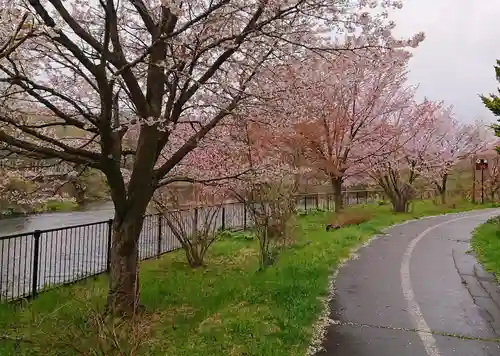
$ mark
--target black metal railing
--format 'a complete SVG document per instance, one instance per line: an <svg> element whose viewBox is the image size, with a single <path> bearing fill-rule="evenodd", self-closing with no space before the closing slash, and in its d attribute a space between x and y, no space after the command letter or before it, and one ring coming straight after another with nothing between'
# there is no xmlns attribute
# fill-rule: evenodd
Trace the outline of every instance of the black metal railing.
<svg viewBox="0 0 500 356"><path fill-rule="evenodd" d="M100 222L45 230L37 230L33 232L0 237L0 301L7 301L36 296L41 291L60 285L71 283L109 271L112 230L112 219ZM146 215L139 240L139 260L146 260L180 248L180 244L173 235L164 218L159 215ZM251 218L243 203L227 203L219 211L214 229L244 229L252 225ZM297 209L307 211L319 208L327 210L334 209L333 196L329 194L297 195ZM385 197L381 191L352 191L344 193L344 205L351 205L369 203ZM183 221L188 225L188 231L193 228L193 214L203 215L209 207L197 207L179 211L184 214Z"/></svg>

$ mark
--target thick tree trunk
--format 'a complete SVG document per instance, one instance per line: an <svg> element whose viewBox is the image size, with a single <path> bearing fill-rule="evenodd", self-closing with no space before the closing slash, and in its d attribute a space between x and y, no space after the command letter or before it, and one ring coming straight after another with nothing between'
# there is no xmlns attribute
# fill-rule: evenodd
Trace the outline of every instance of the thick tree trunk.
<svg viewBox="0 0 500 356"><path fill-rule="evenodd" d="M203 265L203 257L200 252L199 250L199 246L193 246L191 247L187 245L184 245L183 248L185 252L188 263L189 264L191 268L195 268L202 267Z"/></svg>
<svg viewBox="0 0 500 356"><path fill-rule="evenodd" d="M116 218L113 227L112 244L110 264L110 286L108 298L108 310L111 314L116 315L130 316L136 313L139 307L139 296L138 241L143 222L143 214L139 214L123 220Z"/></svg>
<svg viewBox="0 0 500 356"><path fill-rule="evenodd" d="M446 191L444 190L439 189L438 191L439 191L440 196L441 204L445 205L447 200L446 197Z"/></svg>
<svg viewBox="0 0 500 356"><path fill-rule="evenodd" d="M342 178L336 177L331 177L330 179L334 195L335 212L337 213L342 211L344 207L343 201L342 190Z"/></svg>
<svg viewBox="0 0 500 356"><path fill-rule="evenodd" d="M114 160L105 171L111 191L111 195L114 203L115 213L110 260L110 288L108 298L108 312L120 316L130 316L137 312L139 305L138 242L141 231L146 210L156 187L155 173L153 168L157 159L159 132L156 127L146 125L141 128L136 151L133 170L127 186L120 172L119 161ZM114 149L119 151L119 147L112 147L108 150Z"/></svg>
<svg viewBox="0 0 500 356"><path fill-rule="evenodd" d="M409 202L407 199L400 197L394 197L391 201L393 208L393 212L402 213L408 212L409 210Z"/></svg>
<svg viewBox="0 0 500 356"><path fill-rule="evenodd" d="M392 207L392 211L396 213L407 213L410 209L410 199L400 192L399 194L396 192L392 192L389 196L391 200Z"/></svg>
<svg viewBox="0 0 500 356"><path fill-rule="evenodd" d="M448 175L446 174L444 174L442 178L441 185L438 185L438 191L440 195L441 201L442 204L446 204L446 196L447 190L446 192L447 185L447 181Z"/></svg>

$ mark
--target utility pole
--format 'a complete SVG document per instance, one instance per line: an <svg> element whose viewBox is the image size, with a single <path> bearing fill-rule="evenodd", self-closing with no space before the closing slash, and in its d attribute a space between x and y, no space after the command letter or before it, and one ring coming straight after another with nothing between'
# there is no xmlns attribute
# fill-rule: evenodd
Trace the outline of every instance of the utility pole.
<svg viewBox="0 0 500 356"><path fill-rule="evenodd" d="M481 169L481 201L483 205L484 203L484 169Z"/></svg>
<svg viewBox="0 0 500 356"><path fill-rule="evenodd" d="M476 162L475 166L475 170L480 170L481 172L481 204L484 204L484 171L488 169L488 161L485 159L477 159Z"/></svg>
<svg viewBox="0 0 500 356"><path fill-rule="evenodd" d="M473 179L472 177L472 203L475 203L476 201L476 171L475 162L476 160L474 155L473 159L472 166Z"/></svg>

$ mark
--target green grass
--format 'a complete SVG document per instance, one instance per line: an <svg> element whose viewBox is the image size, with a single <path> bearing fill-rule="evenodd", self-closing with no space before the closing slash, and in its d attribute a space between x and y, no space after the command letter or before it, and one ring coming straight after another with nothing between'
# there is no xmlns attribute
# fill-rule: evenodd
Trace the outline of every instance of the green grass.
<svg viewBox="0 0 500 356"><path fill-rule="evenodd" d="M484 224L480 225L474 232L472 240L472 247L475 252L477 257L487 271L494 273L500 281L500 217L496 217L491 219Z"/></svg>
<svg viewBox="0 0 500 356"><path fill-rule="evenodd" d="M356 207L352 209L370 209L375 217L368 222L330 232L325 232L325 223L331 218L330 213L318 211L298 218L299 230L297 244L283 252L275 265L262 272L258 272L258 243L249 234L239 233L228 234L211 248L206 260L208 267L194 270L186 265L182 251L170 253L157 260L147 261L141 264L141 298L148 311L133 323L123 326L110 327L111 322L100 318L105 301L107 280L105 276L43 293L34 301L20 305L0 305L0 355L145 355L194 356L209 355L286 356L303 355L309 343L315 322L322 308L319 298L325 296L329 277L334 269L355 248L387 226L421 216L475 209L480 206L464 203L454 209L434 205L430 202L419 202L414 205L414 212L398 215L391 213L389 206ZM111 351L113 340L120 345L121 351ZM98 353L99 345L108 351Z"/></svg>

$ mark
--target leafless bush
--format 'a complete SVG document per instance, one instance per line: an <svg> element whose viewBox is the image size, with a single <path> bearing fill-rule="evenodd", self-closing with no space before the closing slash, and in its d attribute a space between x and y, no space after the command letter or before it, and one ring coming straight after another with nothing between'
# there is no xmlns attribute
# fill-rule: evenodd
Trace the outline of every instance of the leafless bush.
<svg viewBox="0 0 500 356"><path fill-rule="evenodd" d="M105 318L99 313L93 313L89 322L96 332L93 336L94 341L90 340L80 351L82 355L106 355L133 356L140 355L140 349L145 343L151 330L151 320L149 316L144 315L136 316L131 319L113 318L111 317Z"/></svg>
<svg viewBox="0 0 500 356"><path fill-rule="evenodd" d="M296 202L295 195L297 186L282 183L278 184L261 183L250 185L243 193L237 194L237 199L247 207L253 221L259 241L260 253L260 269L263 269L273 264L276 260L282 248L294 242L294 234L296 211Z"/></svg>
<svg viewBox="0 0 500 356"><path fill-rule="evenodd" d="M215 241L218 235L217 226L217 219L222 208L222 204L218 204L187 209L181 209L181 205L178 196L170 192L157 193L153 200L156 208L164 218L176 239L178 240L185 252L188 264L194 268L204 266L204 257L209 248Z"/></svg>

